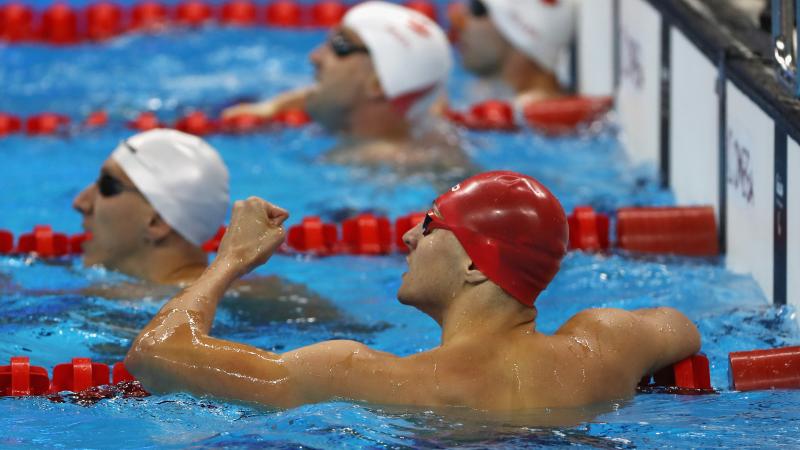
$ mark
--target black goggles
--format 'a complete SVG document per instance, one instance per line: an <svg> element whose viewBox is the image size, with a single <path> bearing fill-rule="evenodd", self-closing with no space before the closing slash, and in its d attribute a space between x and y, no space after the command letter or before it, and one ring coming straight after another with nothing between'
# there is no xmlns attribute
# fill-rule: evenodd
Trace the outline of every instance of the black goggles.
<svg viewBox="0 0 800 450"><path fill-rule="evenodd" d="M445 223L442 219L437 216L433 209L428 211L422 223L422 235L425 236L429 235L433 230L438 228L452 231L451 227Z"/></svg>
<svg viewBox="0 0 800 450"><path fill-rule="evenodd" d="M362 53L369 54L369 49L364 46L356 45L345 36L341 31L338 31L329 36L328 43L335 54L339 57L345 57L354 53Z"/></svg>
<svg viewBox="0 0 800 450"><path fill-rule="evenodd" d="M137 192L135 188L126 186L123 182L109 174L104 172L102 172L100 176L96 181L98 191L102 197L112 197L120 194L125 191Z"/></svg>
<svg viewBox="0 0 800 450"><path fill-rule="evenodd" d="M474 17L484 17L488 16L488 10L485 5L481 0L470 0L469 4L469 8L470 14Z"/></svg>

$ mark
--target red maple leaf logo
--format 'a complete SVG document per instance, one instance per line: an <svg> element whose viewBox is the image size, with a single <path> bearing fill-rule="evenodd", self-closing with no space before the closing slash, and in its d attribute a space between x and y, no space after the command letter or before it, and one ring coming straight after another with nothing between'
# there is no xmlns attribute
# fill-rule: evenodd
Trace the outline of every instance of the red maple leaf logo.
<svg viewBox="0 0 800 450"><path fill-rule="evenodd" d="M409 28L415 33L424 37L430 37L431 33L426 23L420 20L415 18L410 18L408 24Z"/></svg>

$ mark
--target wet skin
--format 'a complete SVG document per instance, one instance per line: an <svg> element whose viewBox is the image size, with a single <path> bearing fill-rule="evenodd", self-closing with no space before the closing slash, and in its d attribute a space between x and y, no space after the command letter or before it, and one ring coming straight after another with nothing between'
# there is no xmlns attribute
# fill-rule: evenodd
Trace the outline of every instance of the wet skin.
<svg viewBox="0 0 800 450"><path fill-rule="evenodd" d="M410 249L409 266L398 296L402 302L419 308L443 326L441 346L403 358L353 341L326 341L281 354L209 336L218 302L232 281L267 261L284 239L283 223L289 213L256 197L235 203L230 233L225 236L216 260L195 283L170 301L141 332L128 354L125 364L147 389L156 392L186 391L229 399L286 407L341 398L384 404L419 406L465 406L481 410L504 411L587 405L632 396L640 377L697 352L701 342L695 326L677 310L666 308L632 311L599 308L578 313L551 336L535 331L535 310L519 305L476 270L453 234L440 228L424 236L418 225L403 237Z"/></svg>

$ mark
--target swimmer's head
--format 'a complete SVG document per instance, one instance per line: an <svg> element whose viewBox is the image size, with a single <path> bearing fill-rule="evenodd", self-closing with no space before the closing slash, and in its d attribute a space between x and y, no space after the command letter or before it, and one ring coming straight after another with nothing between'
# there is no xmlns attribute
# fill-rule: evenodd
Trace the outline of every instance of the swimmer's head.
<svg viewBox="0 0 800 450"><path fill-rule="evenodd" d="M338 130L346 127L349 113L364 103L383 101L391 103L402 116L412 120L424 114L444 88L452 66L452 56L446 35L437 24L424 15L399 5L378 1L370 1L358 5L349 10L343 19L342 26L333 30L328 40L311 54L311 59L317 70L317 83L308 98L306 107L314 119L330 129Z"/></svg>
<svg viewBox="0 0 800 450"><path fill-rule="evenodd" d="M135 135L121 142L102 166L99 178L80 193L74 200L74 206L84 217L83 226L93 237L84 245L84 265L102 264L117 269L146 252L149 246L164 245L168 237L182 241L192 247L198 248L215 234L216 230L223 224L229 205L228 171L216 150L200 138L174 130L157 129Z"/></svg>
<svg viewBox="0 0 800 450"><path fill-rule="evenodd" d="M412 250L409 256L409 270L398 295L401 301L419 306L420 299L432 294L431 298L452 298L464 284L478 284L487 279L525 306L532 307L540 292L544 290L557 273L567 249L568 231L566 216L558 199L538 181L528 176L508 171L495 171L480 174L467 179L436 199L424 222L403 237Z"/></svg>
<svg viewBox="0 0 800 450"><path fill-rule="evenodd" d="M510 50L515 49L529 58L544 70L555 73L560 55L568 46L572 39L575 31L575 8L572 0L469 0L469 11L460 34L460 47L464 66L478 75L489 76L498 74Z"/></svg>

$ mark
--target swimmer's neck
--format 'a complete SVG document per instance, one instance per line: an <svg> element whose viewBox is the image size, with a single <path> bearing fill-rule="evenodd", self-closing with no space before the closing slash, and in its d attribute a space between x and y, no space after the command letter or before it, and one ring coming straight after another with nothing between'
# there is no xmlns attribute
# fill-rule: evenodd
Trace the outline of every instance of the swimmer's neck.
<svg viewBox="0 0 800 450"><path fill-rule="evenodd" d="M193 282L201 275L208 265L207 256L201 249L184 241L180 242L168 241L170 242L144 246L135 254L116 264L112 268L127 275L137 278L150 283L162 285L183 285Z"/></svg>
<svg viewBox="0 0 800 450"><path fill-rule="evenodd" d="M507 58L501 70L500 77L514 92L518 96L530 96L542 100L562 96L566 94L562 88L555 74L545 69L525 55L516 50L512 50Z"/></svg>
<svg viewBox="0 0 800 450"><path fill-rule="evenodd" d="M439 313L430 314L440 325L442 329L441 346L465 340L475 341L475 339L505 337L518 333L535 334L535 321L537 314L536 308L528 308L518 302L494 285L473 287L459 294Z"/></svg>
<svg viewBox="0 0 800 450"><path fill-rule="evenodd" d="M343 131L343 139L349 141L353 144L364 144L378 141L398 143L406 142L411 139L412 131L411 125L408 121L395 107L385 100L366 102L352 112L347 128Z"/></svg>

